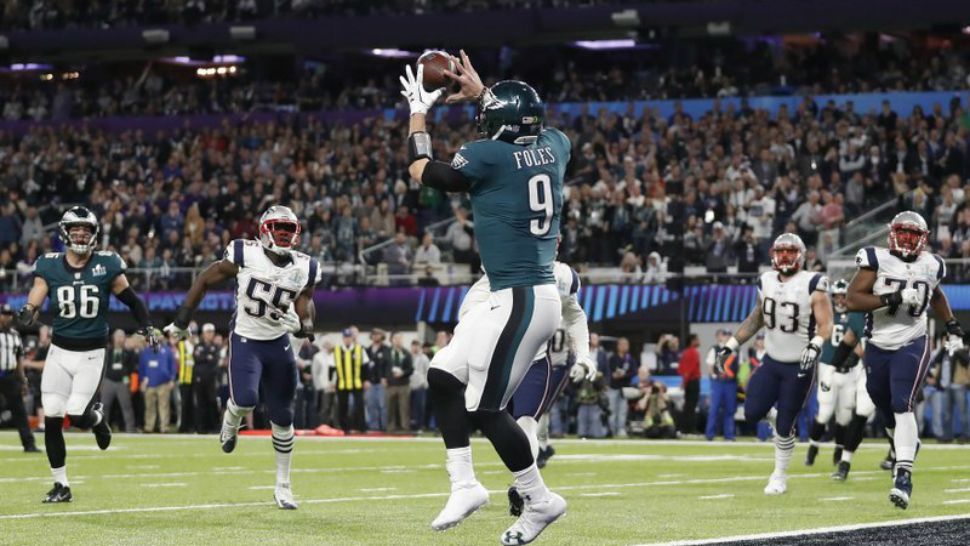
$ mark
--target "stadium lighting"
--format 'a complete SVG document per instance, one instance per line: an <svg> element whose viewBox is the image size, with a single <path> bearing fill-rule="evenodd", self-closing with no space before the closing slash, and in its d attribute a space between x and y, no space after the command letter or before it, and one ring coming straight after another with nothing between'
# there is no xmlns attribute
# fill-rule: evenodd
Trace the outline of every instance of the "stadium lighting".
<svg viewBox="0 0 970 546"><path fill-rule="evenodd" d="M48 70L52 68L52 66L47 64L27 63L14 63L9 66L10 71L21 71L44 70Z"/></svg>
<svg viewBox="0 0 970 546"><path fill-rule="evenodd" d="M405 58L416 57L418 54L414 52L393 48L384 49L382 48L375 48L370 50L371 55L388 58Z"/></svg>
<svg viewBox="0 0 970 546"><path fill-rule="evenodd" d="M607 40L583 40L575 41L574 45L581 48L592 50L601 50L626 49L635 48L637 45L634 39L609 39Z"/></svg>
<svg viewBox="0 0 970 546"><path fill-rule="evenodd" d="M962 33L966 35L970 35L970 25L969 25L962 27Z"/></svg>

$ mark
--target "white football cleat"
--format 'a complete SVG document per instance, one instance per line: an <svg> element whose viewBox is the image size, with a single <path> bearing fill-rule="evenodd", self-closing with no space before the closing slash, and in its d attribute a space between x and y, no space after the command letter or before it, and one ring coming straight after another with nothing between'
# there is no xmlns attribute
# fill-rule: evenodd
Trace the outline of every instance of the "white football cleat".
<svg viewBox="0 0 970 546"><path fill-rule="evenodd" d="M787 475L779 475L773 473L770 477L768 483L764 489L764 495L780 495L785 493L787 489Z"/></svg>
<svg viewBox="0 0 970 546"><path fill-rule="evenodd" d="M522 514L512 526L504 532L501 538L501 543L505 546L519 546L531 543L541 534L544 529L566 513L567 502L558 494L550 492L546 498L540 501L529 502L527 498Z"/></svg>
<svg viewBox="0 0 970 546"><path fill-rule="evenodd" d="M452 485L452 490L449 498L445 506L432 523L431 527L436 531L442 531L456 526L469 516L489 502L489 493L478 481L473 482L457 483Z"/></svg>
<svg viewBox="0 0 970 546"><path fill-rule="evenodd" d="M280 509L289 510L294 510L298 508L298 504L294 498L289 484L277 484L274 493L274 500Z"/></svg>
<svg viewBox="0 0 970 546"><path fill-rule="evenodd" d="M228 423L228 409L223 419L220 435L220 441L222 448L225 453L231 453L235 448L239 431L242 425L238 426L233 426Z"/></svg>

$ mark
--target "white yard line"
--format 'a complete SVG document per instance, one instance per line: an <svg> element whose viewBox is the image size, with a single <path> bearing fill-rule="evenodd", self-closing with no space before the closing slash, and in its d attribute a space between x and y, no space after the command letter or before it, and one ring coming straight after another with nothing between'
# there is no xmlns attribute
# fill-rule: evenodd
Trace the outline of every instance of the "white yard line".
<svg viewBox="0 0 970 546"><path fill-rule="evenodd" d="M139 484L143 487L150 488L157 488L180 487L187 487L189 484L182 482L168 482L164 483L147 483Z"/></svg>
<svg viewBox="0 0 970 546"><path fill-rule="evenodd" d="M644 544L637 546L693 546L717 544L742 541L768 540L792 537L801 537L807 535L814 535L852 531L867 529L902 526L913 524L965 520L970 519L970 514L916 518L882 522L877 522L808 529L781 532L731 536L713 539L693 540L682 540Z"/></svg>
<svg viewBox="0 0 970 546"><path fill-rule="evenodd" d="M621 494L618 492L601 492L597 493L582 493L577 496L584 497L601 497L614 496L618 496Z"/></svg>
<svg viewBox="0 0 970 546"><path fill-rule="evenodd" d="M364 488L358 489L362 492L368 493L373 492L384 492L395 491L398 489L395 487L382 487L378 488Z"/></svg>
<svg viewBox="0 0 970 546"><path fill-rule="evenodd" d="M970 492L970 488L954 488L952 489L945 489L944 492L947 493L957 493Z"/></svg>
<svg viewBox="0 0 970 546"><path fill-rule="evenodd" d="M948 505L957 504L963 504L970 503L970 499L955 499L957 500L951 500L945 501L942 503Z"/></svg>
<svg viewBox="0 0 970 546"><path fill-rule="evenodd" d="M251 486L247 488L250 490L275 490L275 485L262 485L258 486Z"/></svg>
<svg viewBox="0 0 970 546"><path fill-rule="evenodd" d="M53 517L162 512L184 511L214 509L228 509L240 507L265 506L271 504L266 502L245 502L241 503L217 503L190 505L108 509L84 511L58 512L37 512L17 514L0 515L0 520L27 519ZM723 483L765 480L764 474L756 476L740 476L716 479L697 479L601 484L566 485L553 487L557 491L581 491L586 490L634 488L696 484ZM417 494L398 494L378 496L365 496L316 499L299 499L302 504L318 504L409 499L447 497L448 492ZM812 478L827 477L828 473L792 474L790 478ZM922 470L951 470L955 467L930 467ZM492 494L505 494L506 489L489 491ZM793 536L811 531L800 531L790 535L784 534L779 536ZM677 542L668 544L694 544L690 542ZM911 522L918 522L923 520L904 520ZM846 531L856 527L847 526ZM875 474L884 471L870 471ZM768 534L766 538L776 536ZM931 518L925 521L935 521ZM886 525L881 523L874 526ZM831 528L838 530L842 528ZM751 535L757 537L761 535Z"/></svg>
<svg viewBox="0 0 970 546"><path fill-rule="evenodd" d="M714 495L700 496L696 498L703 500L710 500L721 499L732 498L736 496L733 494L717 494L719 495Z"/></svg>
<svg viewBox="0 0 970 546"><path fill-rule="evenodd" d="M851 496L837 496L835 497L831 497L819 498L818 501L830 502L834 502L847 501L855 498Z"/></svg>

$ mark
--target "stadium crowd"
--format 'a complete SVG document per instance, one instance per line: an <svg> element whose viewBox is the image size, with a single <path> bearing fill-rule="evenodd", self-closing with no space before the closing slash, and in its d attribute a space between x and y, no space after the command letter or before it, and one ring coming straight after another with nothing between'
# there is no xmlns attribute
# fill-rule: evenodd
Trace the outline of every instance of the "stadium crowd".
<svg viewBox="0 0 970 546"><path fill-rule="evenodd" d="M477 56L482 73L530 81L548 102L618 101L624 100L868 92L898 90L948 90L968 87L968 56L955 50L883 49L844 44L836 40L811 47L786 48L780 53L764 42L749 44L740 41L716 46L691 44L690 62L670 63L665 51L637 51L631 54L617 53L605 60L600 56L557 48L524 51L505 61L493 52ZM127 70L96 67L78 73L79 78L40 80L31 72L0 86L0 114L4 120L53 120L113 116L145 116L268 111L316 111L334 109L394 108L400 105L397 72L404 60L382 60L369 57L365 64L372 69L362 72L354 62L331 66L327 63L310 63L293 71L291 80L272 80L245 74L246 64L234 76L199 80L192 69L159 62Z"/></svg>
<svg viewBox="0 0 970 546"><path fill-rule="evenodd" d="M681 110L666 118L649 109L641 115L583 111L574 116L554 114L547 123L565 129L574 144L565 203L561 258L571 264L620 266L629 282L663 281L671 255L714 272L755 272L766 260L769 240L782 231L798 232L810 247L809 267L823 268L827 255L840 244L843 223L872 206L899 197L900 205L920 210L932 224L933 247L946 257L970 257L970 207L967 203L970 163L966 158L970 117L958 96L950 104L898 113L886 102L880 112L856 112L851 101L842 106L805 99L793 110L783 107L774 115L747 107L719 106L696 119ZM406 170L405 123L376 116L354 124L329 124L299 116L281 116L275 123L246 122L153 135L140 132L109 133L85 127L38 127L23 135L0 133L0 286L8 290L30 276L35 258L60 244L50 227L65 204L82 203L92 208L102 221L101 247L119 251L130 267L152 271L140 288L183 288L189 277L177 268L204 266L219 258L230 239L254 236L258 215L271 203L287 203L304 221L303 249L327 264L357 263L363 250L379 242L389 243L364 257L371 265L386 262L390 273L408 274L443 261L474 264L473 221L459 196L447 196L410 180ZM434 127L438 157L450 157L461 143L478 138L471 120L445 121ZM428 227L454 216L455 223L427 233ZM952 272L961 280L968 272Z"/></svg>

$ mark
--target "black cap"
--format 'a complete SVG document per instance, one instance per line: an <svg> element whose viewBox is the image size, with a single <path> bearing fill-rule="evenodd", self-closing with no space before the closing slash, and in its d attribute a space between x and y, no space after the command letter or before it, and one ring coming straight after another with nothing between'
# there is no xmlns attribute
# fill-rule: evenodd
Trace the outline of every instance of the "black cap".
<svg viewBox="0 0 970 546"><path fill-rule="evenodd" d="M0 314L10 315L14 315L15 314L13 309L9 304L5 303L1 305L0 306Z"/></svg>

